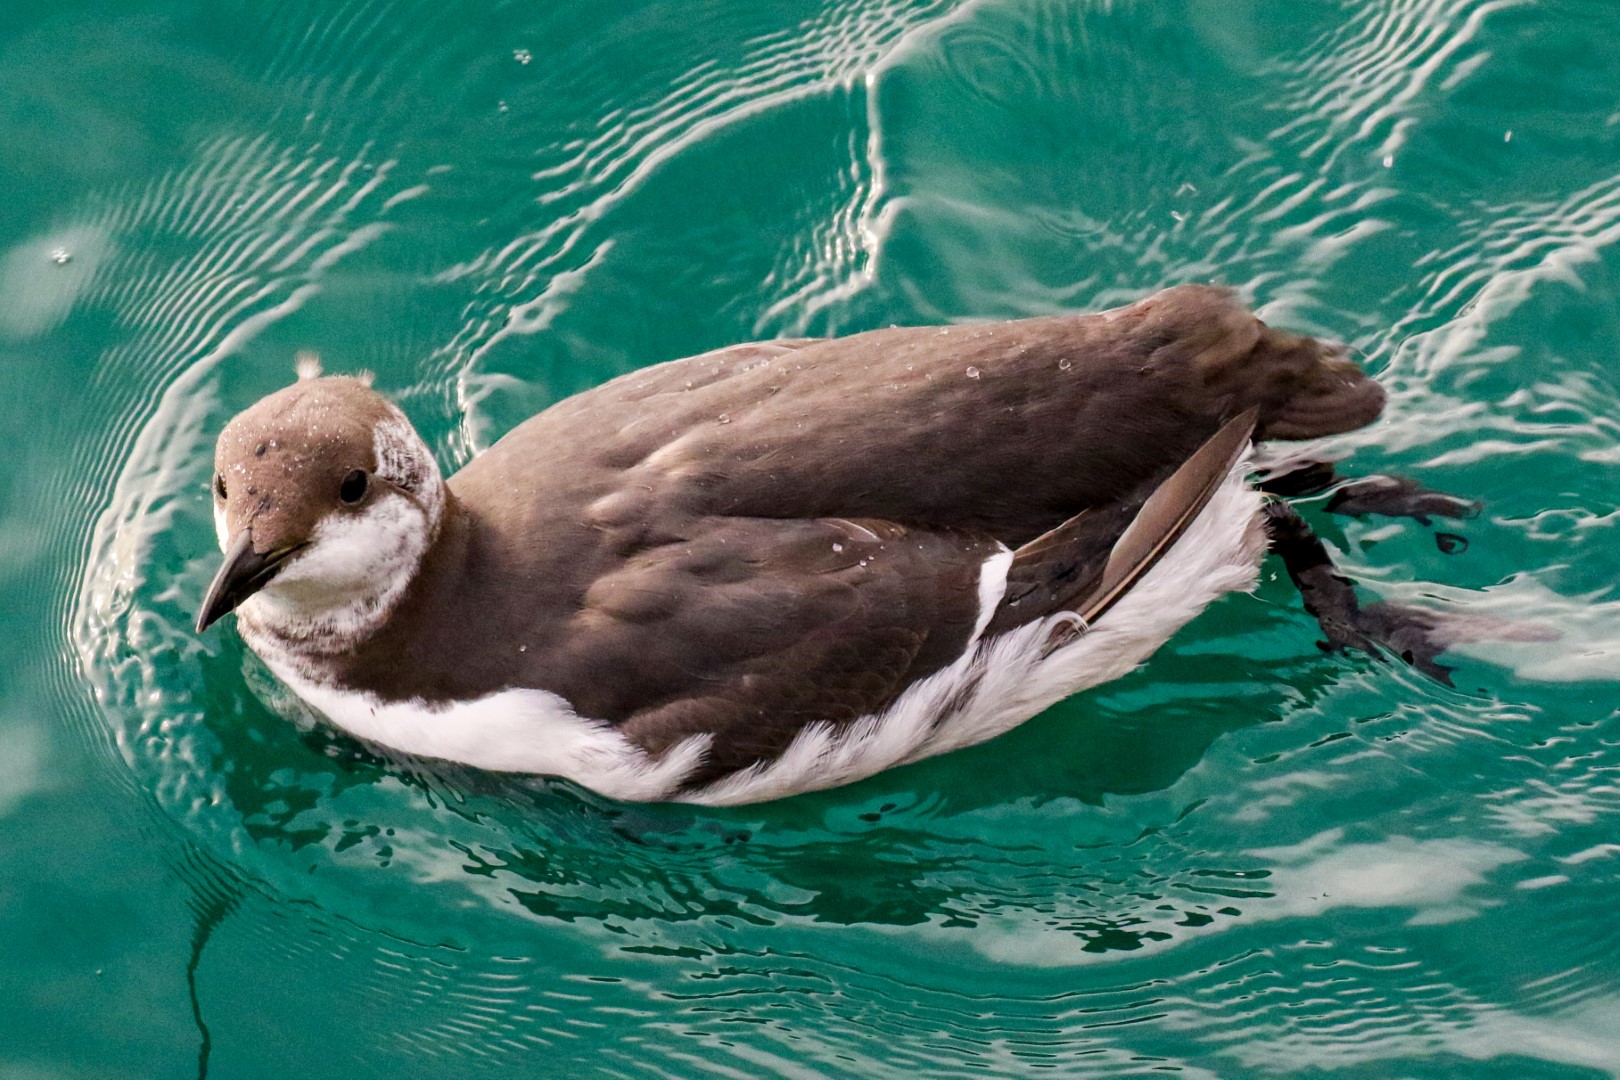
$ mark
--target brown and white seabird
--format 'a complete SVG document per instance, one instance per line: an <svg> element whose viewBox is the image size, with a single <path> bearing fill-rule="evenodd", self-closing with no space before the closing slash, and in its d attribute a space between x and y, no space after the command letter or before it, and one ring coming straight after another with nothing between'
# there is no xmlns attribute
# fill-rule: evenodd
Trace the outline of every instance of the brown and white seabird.
<svg viewBox="0 0 1620 1080"><path fill-rule="evenodd" d="M564 776L613 798L742 804L826 787L996 736L1072 693L1127 673L1220 594L1253 587L1266 544L1262 495L1247 480L1247 452L1254 440L1311 438L1359 428L1380 414L1384 393L1334 346L1265 326L1222 289L1185 285L1108 312L977 325L884 329L843 338L743 344L635 372L556 404L518 427L448 480L401 411L359 379L306 377L237 415L219 436L213 505L224 562L200 610L199 632L233 608L244 640L300 698L354 736L413 755L504 771Z"/></svg>

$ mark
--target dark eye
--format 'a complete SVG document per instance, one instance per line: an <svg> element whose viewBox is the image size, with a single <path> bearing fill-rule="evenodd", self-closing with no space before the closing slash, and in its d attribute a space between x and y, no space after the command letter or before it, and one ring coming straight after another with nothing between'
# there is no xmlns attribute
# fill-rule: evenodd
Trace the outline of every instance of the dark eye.
<svg viewBox="0 0 1620 1080"><path fill-rule="evenodd" d="M222 474L216 473L213 484L214 495L223 502L227 497L227 491L224 479Z"/></svg>
<svg viewBox="0 0 1620 1080"><path fill-rule="evenodd" d="M351 504L359 502L366 493L368 485L368 475L366 471L357 469L349 473L342 482L339 493L341 499L344 503Z"/></svg>

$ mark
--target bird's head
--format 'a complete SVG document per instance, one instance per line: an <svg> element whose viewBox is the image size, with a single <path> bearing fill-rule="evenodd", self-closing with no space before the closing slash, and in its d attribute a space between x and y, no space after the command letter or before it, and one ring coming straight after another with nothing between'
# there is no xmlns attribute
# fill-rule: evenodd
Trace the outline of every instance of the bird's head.
<svg viewBox="0 0 1620 1080"><path fill-rule="evenodd" d="M300 637L360 635L375 627L405 591L436 536L444 509L445 486L433 457L404 415L363 380L303 372L299 382L267 397L233 418L218 438L212 487L214 518L224 560L209 589L196 622L199 633L227 612L237 609L254 624Z"/></svg>

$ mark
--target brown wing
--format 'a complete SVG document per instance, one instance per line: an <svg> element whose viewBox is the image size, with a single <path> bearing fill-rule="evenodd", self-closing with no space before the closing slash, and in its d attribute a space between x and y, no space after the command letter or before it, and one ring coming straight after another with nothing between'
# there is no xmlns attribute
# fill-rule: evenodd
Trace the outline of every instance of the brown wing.
<svg viewBox="0 0 1620 1080"><path fill-rule="evenodd" d="M593 583L568 629L566 654L554 658L555 670L589 664L601 677L568 696L575 701L603 695L589 714L612 720L629 739L656 754L695 734L717 735L701 773L688 781L696 785L779 754L805 726L819 722L840 725L880 712L909 685L953 661L967 644L979 615L979 567L1000 548L991 540L970 534L911 529L875 520L707 519L688 530L688 539L642 551Z"/></svg>
<svg viewBox="0 0 1620 1080"><path fill-rule="evenodd" d="M1060 611L1076 611L1087 623L1099 618L1158 562L1207 504L1248 445L1254 429L1256 411L1252 409L1225 424L1220 431L1142 497L1082 513L1015 551L1004 600L986 628L986 635L994 635Z"/></svg>
<svg viewBox="0 0 1620 1080"><path fill-rule="evenodd" d="M842 725L882 711L907 686L953 661L967 644L977 615L979 570L997 546L980 536L907 529L885 522L714 521L701 542L656 549L592 588L584 621L598 628L590 648L602 648L604 636L624 635L620 649L633 649L638 632L625 622L658 595L662 632L678 633L687 647L683 676L666 697L629 715L620 730L649 751L660 752L695 734L717 734L704 769L688 781L695 786L780 754L805 726L819 722ZM1247 447L1256 420L1253 409L1231 421L1136 503L1086 514L1015 552L1007 594L986 632L993 634L1058 610L1076 610L1088 621L1101 617L1183 535ZM627 595L637 598L628 607L613 599Z"/></svg>
<svg viewBox="0 0 1620 1080"><path fill-rule="evenodd" d="M1186 285L1112 312L981 325L885 329L839 339L737 347L631 374L544 412L507 436L513 451L555 461L558 446L569 448L569 478L597 469L614 474L616 487L645 492L651 503L694 515L801 517L856 516L984 532L1015 548L1087 509L1126 500L1185 459L1235 414L1257 407L1259 435L1302 436L1348 430L1376 417L1383 393L1331 346L1266 327L1223 290ZM471 485L481 466L475 459L458 479Z"/></svg>
<svg viewBox="0 0 1620 1080"><path fill-rule="evenodd" d="M1096 589L1077 610L1088 623L1100 617L1159 561L1208 503L1250 442L1259 410L1252 407L1226 424L1152 492L1112 549Z"/></svg>

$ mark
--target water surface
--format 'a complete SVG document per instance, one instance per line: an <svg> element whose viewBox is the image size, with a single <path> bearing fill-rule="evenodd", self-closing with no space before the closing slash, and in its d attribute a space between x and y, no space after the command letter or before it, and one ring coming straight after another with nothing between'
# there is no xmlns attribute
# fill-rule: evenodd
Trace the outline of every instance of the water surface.
<svg viewBox="0 0 1620 1080"><path fill-rule="evenodd" d="M1191 1075L1588 1077L1620 1074L1620 708L1620 10L1603 0L793 2L550 4L491 0L13 0L0 20L0 520L0 1074L27 1078L214 1077ZM196 638L189 622L216 560L206 489L213 436L230 414L288 381L298 349L377 375L452 469L538 408L621 372L742 339L1096 309L1182 281L1235 285L1275 323L1347 340L1393 390L1386 419L1337 443L1355 470L1404 472L1486 504L1463 526L1308 515L1370 594L1559 627L1562 640L1469 646L1450 689L1394 664L1320 653L1316 629L1274 564L1256 595L1223 599L1138 673L1055 709L1001 740L828 793L728 811L613 804L562 783L524 785L381 759L297 715L229 629Z"/></svg>

